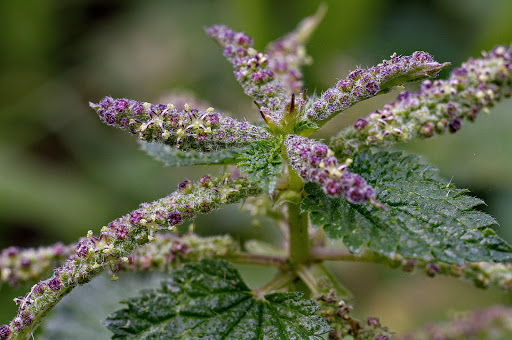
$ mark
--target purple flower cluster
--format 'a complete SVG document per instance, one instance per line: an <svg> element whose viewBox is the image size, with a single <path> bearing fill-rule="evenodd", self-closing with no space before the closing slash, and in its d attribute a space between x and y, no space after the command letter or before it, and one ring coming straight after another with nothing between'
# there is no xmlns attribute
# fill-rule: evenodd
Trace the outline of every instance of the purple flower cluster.
<svg viewBox="0 0 512 340"><path fill-rule="evenodd" d="M174 226L182 222L182 215L179 210L174 210L170 212L169 212L167 216L167 219L170 226Z"/></svg>
<svg viewBox="0 0 512 340"><path fill-rule="evenodd" d="M12 325L15 330L19 330L23 328L25 326L31 325L33 320L33 316L29 313L25 312L20 315L19 315L13 320Z"/></svg>
<svg viewBox="0 0 512 340"><path fill-rule="evenodd" d="M277 79L274 73L269 66L269 58L266 54L256 51L252 46L252 40L243 33L235 32L223 25L215 25L207 28L206 33L214 39L224 48L223 53L227 60L231 62L234 68L234 73L237 80L241 85L245 93L254 99L259 106L262 113L266 121L274 125L279 125L282 118L285 103L289 98L288 90Z"/></svg>
<svg viewBox="0 0 512 340"><path fill-rule="evenodd" d="M453 134L460 129L464 119L471 121L475 120L479 111L485 111L501 98L512 95L512 47L500 46L496 47L489 52L484 52L481 59L470 59L454 70L448 80L426 80L422 83L420 91L415 93L405 92L400 93L395 101L385 105L382 109L370 113L367 117L358 119L353 126L342 131L332 142L333 147L338 151L346 154L350 154L367 145L388 145L418 137L428 137L448 131Z"/></svg>
<svg viewBox="0 0 512 340"><path fill-rule="evenodd" d="M318 123L324 123L334 115L365 99L372 97L383 91L388 90L395 86L408 82L430 77L435 77L441 69L447 67L450 63L445 63L441 64L433 60L431 56L425 52L418 51L409 56L398 57L396 53L392 55L390 60L384 60L379 64L368 69L357 69L351 72L346 78L339 81L336 86L327 90L316 100L312 103L310 108L306 111L306 115L305 119Z"/></svg>
<svg viewBox="0 0 512 340"><path fill-rule="evenodd" d="M114 99L110 97L105 97L98 104L90 103L91 107L96 110L100 119L108 125L117 127L137 135L143 140L150 142L157 141L186 150L193 149L199 151L213 151L224 148L237 147L248 144L254 141L265 139L269 137L268 132L262 128L253 125L245 121L241 122L216 112L212 107L203 112L192 108L188 105L184 106L183 110L179 110L172 104L161 104L155 105L127 99Z"/></svg>
<svg viewBox="0 0 512 340"><path fill-rule="evenodd" d="M288 135L285 142L287 152L290 163L297 174L306 182L314 182L320 185L326 194L333 197L338 197L342 196L352 203L358 203L369 202L377 206L382 207L375 199L375 191L359 175L352 173L347 170L347 164L338 164L337 160L332 151L330 151L326 145L315 141L308 138L295 135Z"/></svg>
<svg viewBox="0 0 512 340"><path fill-rule="evenodd" d="M63 287L62 282L58 276L54 276L53 278L48 281L48 286L51 290L56 291Z"/></svg>
<svg viewBox="0 0 512 340"><path fill-rule="evenodd" d="M59 243L49 247L41 247L36 249L32 248L21 251L18 247L9 247L3 250L0 254L0 281L5 282L12 286L15 286L35 279L39 279L44 275L57 263L62 261L73 252L73 248Z"/></svg>
<svg viewBox="0 0 512 340"><path fill-rule="evenodd" d="M4 340L7 339L12 332L8 325L1 325L0 328L0 340Z"/></svg>

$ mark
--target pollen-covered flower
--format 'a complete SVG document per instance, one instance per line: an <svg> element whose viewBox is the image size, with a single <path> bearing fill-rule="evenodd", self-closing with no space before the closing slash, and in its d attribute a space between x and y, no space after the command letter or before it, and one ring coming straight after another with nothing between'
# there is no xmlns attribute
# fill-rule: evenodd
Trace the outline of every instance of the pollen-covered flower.
<svg viewBox="0 0 512 340"><path fill-rule="evenodd" d="M187 105L180 111L172 104L153 104L126 99L113 99L107 96L97 104L90 103L91 107L96 110L100 119L108 125L115 126L138 136L142 140L149 142L159 142L185 150L210 151L215 151L219 149L238 147L248 144L252 142L269 138L269 133L264 129L244 121L242 122L223 115L210 108L204 111L200 111Z"/></svg>
<svg viewBox="0 0 512 340"><path fill-rule="evenodd" d="M290 163L297 174L306 182L313 182L319 184L327 195L334 197L338 197L342 196L352 203L358 203L369 202L379 207L383 207L376 201L374 190L359 175L352 173L347 170L350 161L340 165L332 152L326 145L307 138L294 135L288 135L285 142L286 148Z"/></svg>

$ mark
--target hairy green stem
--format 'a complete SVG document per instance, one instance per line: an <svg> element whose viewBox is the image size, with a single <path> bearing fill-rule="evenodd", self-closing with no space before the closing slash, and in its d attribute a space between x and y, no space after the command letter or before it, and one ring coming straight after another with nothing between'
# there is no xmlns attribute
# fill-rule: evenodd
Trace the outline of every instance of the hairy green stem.
<svg viewBox="0 0 512 340"><path fill-rule="evenodd" d="M308 227L308 218L307 214L301 213L299 204L287 203L288 212L289 232L289 243L290 241L289 252L290 259L293 263L300 264L307 263L310 259Z"/></svg>
<svg viewBox="0 0 512 340"><path fill-rule="evenodd" d="M255 296L262 296L270 293L285 287L288 283L296 278L296 274L294 272L287 270L279 270L273 278L262 287L254 290Z"/></svg>
<svg viewBox="0 0 512 340"><path fill-rule="evenodd" d="M310 243L308 231L309 223L307 213L302 213L300 207L300 202L302 199L301 193L303 186L303 182L293 169L289 165L288 169L289 183L289 190L296 193L297 201L291 201L287 202L287 218L289 234L289 256L292 263L299 264L310 262Z"/></svg>
<svg viewBox="0 0 512 340"><path fill-rule="evenodd" d="M312 295L314 296L318 294L319 293L318 286L316 279L312 274L308 267L303 265L299 265L296 269L297 274L310 290Z"/></svg>
<svg viewBox="0 0 512 340"><path fill-rule="evenodd" d="M231 262L237 263L248 264L254 264L268 266L281 267L285 267L287 261L283 257L279 256L259 254L243 253L238 254L230 255L224 258Z"/></svg>

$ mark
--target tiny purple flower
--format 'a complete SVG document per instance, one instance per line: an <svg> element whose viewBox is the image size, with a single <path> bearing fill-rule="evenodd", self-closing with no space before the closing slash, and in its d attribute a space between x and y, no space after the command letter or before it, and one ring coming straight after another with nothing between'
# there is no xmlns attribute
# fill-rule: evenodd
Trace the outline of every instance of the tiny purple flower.
<svg viewBox="0 0 512 340"><path fill-rule="evenodd" d="M189 189L191 185L191 182L189 180L185 180L178 185L178 189L181 191L184 191Z"/></svg>
<svg viewBox="0 0 512 340"><path fill-rule="evenodd" d="M117 99L114 103L114 109L118 112L124 112L128 107L128 101L125 99Z"/></svg>
<svg viewBox="0 0 512 340"><path fill-rule="evenodd" d="M50 289L54 291L58 291L62 286L62 283L58 276L54 276L53 278L48 281L48 285Z"/></svg>
<svg viewBox="0 0 512 340"><path fill-rule="evenodd" d="M107 109L113 102L113 98L109 97L105 97L99 102L99 106L104 109Z"/></svg>
<svg viewBox="0 0 512 340"><path fill-rule="evenodd" d="M358 118L356 122L354 124L354 128L360 131L361 130L365 128L368 123L365 119L361 118Z"/></svg>
<svg viewBox="0 0 512 340"><path fill-rule="evenodd" d="M219 115L215 113L209 113L211 114L207 114L204 118L206 122L212 126L217 126L219 123Z"/></svg>
<svg viewBox="0 0 512 340"><path fill-rule="evenodd" d="M378 83L375 81L369 81L369 82L365 84L365 87L368 93L368 94L373 95L377 94L377 93L380 89Z"/></svg>
<svg viewBox="0 0 512 340"><path fill-rule="evenodd" d="M182 222L182 217L181 213L177 210L175 210L168 213L167 218L169 225L172 226L176 225Z"/></svg>
<svg viewBox="0 0 512 340"><path fill-rule="evenodd" d="M183 206L181 210L182 210L183 217L184 216L188 218L193 217L194 213L194 209L189 205L187 204Z"/></svg>
<svg viewBox="0 0 512 340"><path fill-rule="evenodd" d="M52 251L55 257L56 256L60 256L64 254L67 250L67 249L65 245L61 243L57 243L52 247Z"/></svg>
<svg viewBox="0 0 512 340"><path fill-rule="evenodd" d="M141 102L135 102L132 107L132 111L134 115L140 115L143 111L144 113L144 108Z"/></svg>
<svg viewBox="0 0 512 340"><path fill-rule="evenodd" d="M207 201L208 200L203 200L199 205L199 209L202 213L206 213L210 212L212 208L211 206L211 202Z"/></svg>
<svg viewBox="0 0 512 340"><path fill-rule="evenodd" d="M27 268L31 266L31 261L28 259L24 257L23 256L20 260L20 264L22 268Z"/></svg>
<svg viewBox="0 0 512 340"><path fill-rule="evenodd" d="M211 177L208 175L203 176L199 181L199 185L202 187L205 187L209 185L211 182Z"/></svg>
<svg viewBox="0 0 512 340"><path fill-rule="evenodd" d="M138 211L133 211L130 216L129 221L131 224L135 225L139 223L139 222L142 218L142 214Z"/></svg>
<svg viewBox="0 0 512 340"><path fill-rule="evenodd" d="M122 240L123 239L128 235L128 227L125 225L120 224L116 229L116 237Z"/></svg>
<svg viewBox="0 0 512 340"><path fill-rule="evenodd" d="M462 123L460 119L460 118L456 118L448 124L450 133L454 133L456 132L462 127Z"/></svg>
<svg viewBox="0 0 512 340"><path fill-rule="evenodd" d="M437 265L432 263L428 263L426 266L426 274L431 277L432 277L436 276L439 272L440 271L440 267Z"/></svg>
<svg viewBox="0 0 512 340"><path fill-rule="evenodd" d="M88 241L84 240L83 240L79 242L75 248L75 253L78 257L83 258L84 258L88 255L89 249Z"/></svg>
<svg viewBox="0 0 512 340"><path fill-rule="evenodd" d="M25 326L32 324L33 318L33 316L28 312L23 312L21 316L22 319Z"/></svg>

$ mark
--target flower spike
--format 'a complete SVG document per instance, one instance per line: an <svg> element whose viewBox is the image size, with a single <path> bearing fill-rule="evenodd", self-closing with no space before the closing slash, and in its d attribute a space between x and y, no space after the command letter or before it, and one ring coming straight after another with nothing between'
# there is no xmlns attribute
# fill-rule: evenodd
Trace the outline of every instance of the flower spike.
<svg viewBox="0 0 512 340"><path fill-rule="evenodd" d="M241 33L233 31L227 27L222 25L215 25L206 29L206 33L214 39L224 49L223 53L227 60L231 62L234 68L234 73L237 80L241 85L245 93L254 99L259 106L260 111L267 119L269 125L279 125L282 118L283 105L288 98L288 94L284 86L279 82L274 73L268 66L269 56L252 48L252 39Z"/></svg>
<svg viewBox="0 0 512 340"><path fill-rule="evenodd" d="M193 108L186 103L181 111L172 104L163 104L155 105L127 99L114 99L105 96L98 104L90 103L91 107L96 110L101 120L107 124L138 135L140 139L149 142L161 142L170 146L179 148L183 150L210 151L247 145L252 142L269 138L269 134L264 128L255 126L247 122L241 122L216 112L212 107L202 111Z"/></svg>
<svg viewBox="0 0 512 340"><path fill-rule="evenodd" d="M19 338L31 334L52 307L75 287L88 282L105 268L120 270L123 263L130 263L129 257L135 249L156 239L154 233L161 230L175 230L176 226L186 220L219 208L223 204L236 202L249 196L257 195L262 191L253 184L241 177L232 179L229 173L216 178L204 178L195 184L187 180L178 186L178 190L168 196L154 202L141 204L139 208L124 216L111 222L108 226L103 227L99 236L93 236L92 231L76 245L74 252L61 267L57 268L51 278L34 285L29 293L25 296L16 300L19 306L17 315L8 327L0 330L14 330ZM11 249L8 253L17 254L19 250Z"/></svg>
<svg viewBox="0 0 512 340"><path fill-rule="evenodd" d="M450 63L438 63L426 52L417 51L410 56L398 57L396 53L392 55L390 60L384 60L379 64L368 69L357 69L351 72L346 78L339 81L336 86L325 91L318 99L314 101L306 112L303 120L312 122L320 126L324 124L338 113L347 109L353 105L363 100L388 91L394 87L408 82L436 76L439 71L447 67Z"/></svg>
<svg viewBox="0 0 512 340"><path fill-rule="evenodd" d="M379 208L384 209L382 205L376 201L374 190L358 175L350 172L346 169L351 162L349 158L345 163L340 165L335 157L333 152L324 144L315 141L308 138L295 135L288 135L286 139L285 144L290 163L295 172L306 182L314 182L320 185L325 193L330 196L336 198L342 196L352 203L361 203L368 202Z"/></svg>
<svg viewBox="0 0 512 340"><path fill-rule="evenodd" d="M488 52L483 52L482 58L478 59L471 58L453 71L449 79L432 81L426 80L422 83L421 90L415 93L404 92L400 93L395 101L385 105L383 109L372 112L366 117L358 119L353 126L345 129L337 136L331 140L331 144L337 153L349 155L364 147L373 146L385 146L419 137L427 138L447 131L454 133L461 128L463 120L474 121L480 109L487 113L488 108L501 99L512 95L512 47L500 45Z"/></svg>

